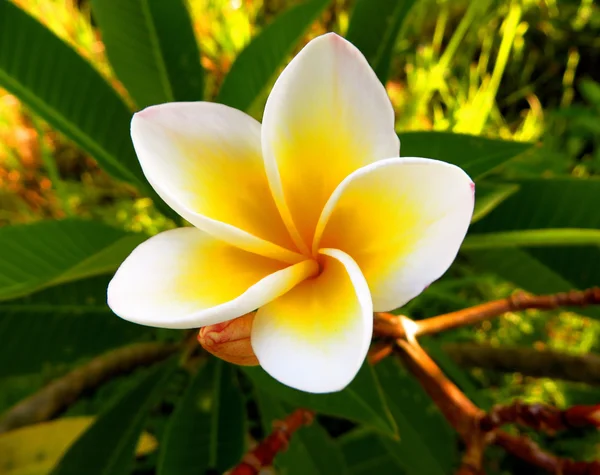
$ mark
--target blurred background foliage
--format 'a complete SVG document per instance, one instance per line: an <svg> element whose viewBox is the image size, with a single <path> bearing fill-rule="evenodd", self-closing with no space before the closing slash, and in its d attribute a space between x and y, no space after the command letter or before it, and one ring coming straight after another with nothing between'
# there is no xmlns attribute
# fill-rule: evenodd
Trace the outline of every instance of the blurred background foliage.
<svg viewBox="0 0 600 475"><path fill-rule="evenodd" d="M380 78L387 78L386 86L396 112L399 136L415 131L451 132L535 144L516 149L500 169L490 166L480 172L487 178L478 188L479 221L472 228L477 233L560 227L598 229L598 218L600 167L600 7L591 0L423 0L401 2L407 10L396 40L383 38L366 17L352 26L353 0L333 0L327 4L294 45L291 57L311 38L331 30L358 40L365 48L389 42L391 62L374 65ZM0 88L0 227L0 247L6 259L12 243L26 238L22 225L76 217L106 223L129 240L127 232L151 234L179 225L160 212L138 187L112 177L70 139L53 128L16 96ZM83 283L42 284L27 291L0 289L0 331L5 349L0 348L0 413L52 380L101 352L134 341L172 342L180 338L180 333L138 327L121 322L104 306L105 272L93 271ZM198 377L181 368L169 379L158 405L149 403L146 446L138 447L135 474L164 473L214 473L233 464L250 441L264 436L272 419L283 416L298 401L291 396L273 397L252 372L239 372L228 366L209 362ZM281 473L452 473L460 445L411 378L389 361L375 371L402 439L395 444L359 424L371 419L323 409L324 416L278 462ZM493 362L485 369L461 369L454 362L467 366L460 344L475 344L587 355L600 352L598 312L528 311L428 339L423 343L460 387L483 408L518 399L562 406L600 401L599 374L558 378L533 376L521 371L495 371ZM560 247L563 255L550 246L503 249L477 247L472 240L448 274L400 311L415 318L427 317L509 295L518 288L545 293L598 283L600 264L598 243ZM225 79L236 58L266 26L305 2L293 0L189 0L189 13L202 56L204 99L219 100ZM193 396L206 393L207 407L226 396L228 387L203 386L202 380L223 382L218 372L244 396L229 403L243 410L218 415L219 423L237 428L228 438L239 440L231 460L212 454L206 470L168 472L169 458L156 450L173 437L176 415L193 413ZM30 14L89 61L133 109L135 101L112 70L87 0L1 0L11 2ZM127 377L115 377L68 408L64 416L90 417L107 410L127 412L128 397L163 377L140 369ZM565 456L590 459L600 457L597 433L537 437L538 441ZM523 465L500 452L491 453L488 473L522 473ZM3 465L0 456L0 475L48 474L49 468L30 469ZM81 232L89 246L81 255L103 249L94 228ZM260 120L268 87L249 104L247 111ZM406 135L401 152L419 150L419 135ZM477 145L467 149L458 141L450 153L470 155L477 162ZM201 410L196 413L197 431L214 430ZM480 150L491 160L495 150L481 141ZM437 466L419 465L430 456L439 462ZM178 404L189 392L188 413ZM553 251L563 261L550 263ZM29 464L36 453L21 456ZM76 437L64 442L63 452ZM413 422L406 412L419 415Z"/></svg>

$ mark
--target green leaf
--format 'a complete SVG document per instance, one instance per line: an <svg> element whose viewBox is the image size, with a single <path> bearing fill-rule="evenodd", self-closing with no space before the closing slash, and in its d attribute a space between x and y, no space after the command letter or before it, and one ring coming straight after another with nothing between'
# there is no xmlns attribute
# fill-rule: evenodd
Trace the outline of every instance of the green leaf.
<svg viewBox="0 0 600 475"><path fill-rule="evenodd" d="M50 288L20 299L0 302L0 335L9 335L0 346L0 377L39 372L51 365L62 364L70 364L82 358L89 357L110 349L147 338L153 330L149 328L133 324L119 318L113 314L106 304L106 290L110 277L100 276Z"/></svg>
<svg viewBox="0 0 600 475"><path fill-rule="evenodd" d="M52 475L81 475L83 470L86 475L129 475L132 468L136 444L144 425L147 414L157 399L171 373L175 366L175 358L150 369L145 377L129 391L98 417L95 423L78 439L61 460L56 468L52 471Z"/></svg>
<svg viewBox="0 0 600 475"><path fill-rule="evenodd" d="M73 219L58 221L44 221L31 224L11 226L0 228L0 245L3 255L0 265L0 301L23 296L50 286L108 273L114 271L134 248L148 237L142 234L131 234L96 222Z"/></svg>
<svg viewBox="0 0 600 475"><path fill-rule="evenodd" d="M414 474L443 475L453 472L452 468L458 459L456 435L439 412L435 408L431 400L416 380L409 375L394 358L388 358L376 365L376 371L401 435L401 440L382 439L383 445L387 448L398 464L402 466L407 473Z"/></svg>
<svg viewBox="0 0 600 475"><path fill-rule="evenodd" d="M600 228L600 214L597 207L600 197L600 179L588 179L556 178L554 179L528 179L513 181L519 187L519 191L508 198L484 219L472 226L471 232L476 233L554 228L571 228L594 229Z"/></svg>
<svg viewBox="0 0 600 475"><path fill-rule="evenodd" d="M161 475L194 475L211 471L222 473L240 461L243 455L246 422L242 395L234 380L234 368L220 359L210 357L206 365L197 372L171 418L166 430L165 439L160 452L157 473Z"/></svg>
<svg viewBox="0 0 600 475"><path fill-rule="evenodd" d="M471 235L466 238L462 246L462 250L507 248L522 247L572 246L589 245L596 246L600 246L600 230L591 229L569 228L560 228L556 229L539 229L478 234Z"/></svg>
<svg viewBox="0 0 600 475"><path fill-rule="evenodd" d="M518 191L519 186L515 184L505 184L487 183L477 183L475 194L475 207L471 223L479 221L486 216L511 195Z"/></svg>
<svg viewBox="0 0 600 475"><path fill-rule="evenodd" d="M346 35L346 39L355 45L365 56L383 84L387 82L393 51L400 31L406 17L416 0L358 0L354 7Z"/></svg>
<svg viewBox="0 0 600 475"><path fill-rule="evenodd" d="M307 393L290 388L278 382L259 367L243 367L242 369L260 391L265 391L277 399L298 407L302 407L312 409L320 413L344 418L368 425L384 434L397 437L397 429L390 413L376 377L371 366L365 363L351 384L342 391L328 394L317 394Z"/></svg>
<svg viewBox="0 0 600 475"><path fill-rule="evenodd" d="M349 470L349 475L396 475L405 473L401 465L397 463L396 457L390 451L384 442L385 438L378 434L362 429L358 429L345 434L340 440L341 445Z"/></svg>
<svg viewBox="0 0 600 475"><path fill-rule="evenodd" d="M516 181L520 190L508 198L486 217L472 226L468 237L481 243L487 239L498 239L498 233L516 232L520 233L503 235L507 238L521 237L523 246L518 248L471 249L465 248L463 254L479 267L493 272L527 290L537 293L546 293L564 291L574 288L581 289L597 285L600 281L600 245L591 242L600 226L600 214L597 210L597 205L600 201L600 180L592 179L584 180L566 179L533 179ZM558 246L548 242L563 237L576 238L579 242L579 246L572 242ZM580 311L589 315L600 316L598 309L591 308ZM541 239L547 240L543 247L535 247L531 244L539 245Z"/></svg>
<svg viewBox="0 0 600 475"><path fill-rule="evenodd" d="M273 22L263 29L237 57L223 83L216 101L243 111L248 111L256 100L266 88L282 63L291 52L306 30L317 18L324 9L330 4L332 0L310 0L287 10L276 18Z"/></svg>
<svg viewBox="0 0 600 475"><path fill-rule="evenodd" d="M482 137L444 132L426 131L422 132L404 132L399 134L401 142L401 157L419 157L436 159L451 163L461 167L476 181L518 156L532 149L533 144L529 143L490 139Z"/></svg>
<svg viewBox="0 0 600 475"><path fill-rule="evenodd" d="M288 449L276 457L275 464L280 474L285 475L343 475L348 473L344 458L340 447L328 434L322 426L315 420L311 425L301 428L293 434ZM256 398L265 434L272 432L274 422L282 420L294 410L286 407L274 398L257 389Z"/></svg>
<svg viewBox="0 0 600 475"><path fill-rule="evenodd" d="M114 0L92 0L92 9L101 31L108 58L116 74L140 108L155 104L177 101L196 101L203 99L203 72L200 62L200 55L185 0L130 0L126 1Z"/></svg>
<svg viewBox="0 0 600 475"><path fill-rule="evenodd" d="M132 146L129 134L131 114L122 100L96 70L73 50L43 26L9 1L1 1L0 6L0 85L15 95L36 113L69 138L98 161L105 170L115 177L140 186L147 186Z"/></svg>
<svg viewBox="0 0 600 475"><path fill-rule="evenodd" d="M597 82L590 79L583 79L579 84L579 90L586 100L592 105L599 109L600 109L600 83Z"/></svg>

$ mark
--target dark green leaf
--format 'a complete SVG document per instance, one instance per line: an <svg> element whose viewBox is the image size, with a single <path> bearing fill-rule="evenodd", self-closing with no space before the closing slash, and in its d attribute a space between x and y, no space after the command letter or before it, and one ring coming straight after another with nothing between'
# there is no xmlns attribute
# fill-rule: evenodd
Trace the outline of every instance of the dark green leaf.
<svg viewBox="0 0 600 475"><path fill-rule="evenodd" d="M306 30L332 0L311 0L291 8L280 15L270 24L261 31L237 57L223 83L216 101L246 112L266 88L281 64L290 53L301 38Z"/></svg>
<svg viewBox="0 0 600 475"><path fill-rule="evenodd" d="M96 222L71 219L59 221L45 221L24 225L8 226L0 229L0 247L3 256L0 262L0 301L26 295L47 287L80 279L113 272L131 251L148 236L140 234L131 234Z"/></svg>
<svg viewBox="0 0 600 475"><path fill-rule="evenodd" d="M242 395L235 383L233 367L219 359L211 357L204 367L197 372L185 394L179 403L168 425L158 464L158 475L193 475L206 473L211 470L221 474L241 460L244 451L245 425L245 415Z"/></svg>
<svg viewBox="0 0 600 475"><path fill-rule="evenodd" d="M600 83L597 82L590 79L583 79L579 84L579 89L581 93L588 102L594 106L600 109Z"/></svg>
<svg viewBox="0 0 600 475"><path fill-rule="evenodd" d="M378 434L365 430L359 429L351 432L343 436L340 441L341 445L349 470L349 475L393 475L404 474L405 472L394 456L384 442L385 438Z"/></svg>
<svg viewBox="0 0 600 475"><path fill-rule="evenodd" d="M129 134L131 114L119 96L91 65L43 26L9 1L1 1L0 6L0 85L14 94L40 116L95 158L104 169L115 177L134 184L146 186L146 182L132 146Z"/></svg>
<svg viewBox="0 0 600 475"><path fill-rule="evenodd" d="M75 443L67 452L53 471L51 475L80 475L84 473L88 475L130 475L133 463L135 446L142 430L148 412L156 401L174 367L175 360L171 359L150 369L148 373L141 381L103 413L99 415L95 422Z"/></svg>
<svg viewBox="0 0 600 475"><path fill-rule="evenodd" d="M393 51L401 28L408 13L416 0L358 0L354 7L346 35L346 39L355 45L365 56L383 84L387 82Z"/></svg>
<svg viewBox="0 0 600 475"><path fill-rule="evenodd" d="M195 101L203 99L203 72L200 62L200 55L185 0L127 0L92 0L92 9L102 33L102 38L108 58L115 72L138 106L142 108L155 104L177 101Z"/></svg>
<svg viewBox="0 0 600 475"><path fill-rule="evenodd" d="M388 448L389 452L407 473L435 475L443 475L453 472L452 468L457 460L457 446L456 435L439 412L435 408L431 400L416 380L405 371L395 359L388 358L376 366L376 371L384 391L401 436L401 440L382 439L383 445Z"/></svg>
<svg viewBox="0 0 600 475"><path fill-rule="evenodd" d="M302 392L286 386L276 381L259 367L243 367L245 374L250 377L255 386L268 393L279 400L286 402L296 407L305 407L321 413L345 418L368 425L388 435L397 436L397 430L379 386L377 379L370 365L365 363L352 383L343 391L327 394L315 394Z"/></svg>
<svg viewBox="0 0 600 475"><path fill-rule="evenodd" d="M600 228L600 214L597 210L597 205L600 201L600 180L551 179L518 180L519 191L508 198L486 217L472 226L469 235L482 241L488 233L512 231L572 228L579 228L589 233ZM538 293L565 291L574 288L585 288L593 286L600 282L600 246L591 244L532 247L530 241L526 247L503 249L485 249L473 250L465 249L463 253L476 265L493 272L527 290ZM584 309L585 314L600 316L598 309Z"/></svg>
<svg viewBox="0 0 600 475"><path fill-rule="evenodd" d="M475 207L472 219L472 223L476 222L483 218L496 208L502 202L517 191L519 187L515 184L506 184L502 183L498 184L494 183L485 183L477 183L475 194Z"/></svg>
<svg viewBox="0 0 600 475"><path fill-rule="evenodd" d="M482 137L444 132L424 131L426 132L406 132L399 134L401 142L401 156L430 158L444 161L460 166L470 175L473 180L478 180L514 158L532 149L531 143L490 139Z"/></svg>
<svg viewBox="0 0 600 475"><path fill-rule="evenodd" d="M73 362L131 342L147 338L152 329L124 321L113 314L106 304L106 291L109 280L109 276L100 276L50 288L20 299L0 302L0 334L5 336L0 349L0 377L38 372L53 364L64 364Z"/></svg>
<svg viewBox="0 0 600 475"><path fill-rule="evenodd" d="M484 219L472 226L471 232L478 233L532 229L557 228L572 228L595 229L600 228L600 215L596 206L600 199L600 180L594 179L585 180L565 178L555 179L533 179L514 181L519 187L519 191L508 198Z"/></svg>
<svg viewBox="0 0 600 475"><path fill-rule="evenodd" d="M300 428L294 434L287 450L276 457L275 464L281 475L342 475L348 473L340 447L315 420L310 426ZM276 399L257 389L256 397L265 433L270 433L273 427L273 422L283 419L294 410L288 409Z"/></svg>

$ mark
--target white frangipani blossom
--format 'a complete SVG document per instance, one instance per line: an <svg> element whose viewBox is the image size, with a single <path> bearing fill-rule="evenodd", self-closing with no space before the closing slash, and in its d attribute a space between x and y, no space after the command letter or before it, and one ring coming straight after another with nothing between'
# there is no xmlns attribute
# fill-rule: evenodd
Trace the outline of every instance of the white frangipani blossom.
<svg viewBox="0 0 600 475"><path fill-rule="evenodd" d="M193 226L164 232L139 245L120 267L108 289L108 303L118 316L140 324L171 328L194 328L227 321L258 309L251 328L251 346L262 367L282 383L308 392L323 393L342 389L353 379L365 358L372 335L373 311L390 311L412 299L446 271L454 259L466 233L473 209L473 182L459 167L427 158L399 158L399 141L394 129L394 113L386 92L362 54L351 43L332 33L312 40L291 62L278 79L268 99L262 125L248 115L223 105L201 102L155 105L135 114L131 126L132 139L144 173L161 197Z"/></svg>

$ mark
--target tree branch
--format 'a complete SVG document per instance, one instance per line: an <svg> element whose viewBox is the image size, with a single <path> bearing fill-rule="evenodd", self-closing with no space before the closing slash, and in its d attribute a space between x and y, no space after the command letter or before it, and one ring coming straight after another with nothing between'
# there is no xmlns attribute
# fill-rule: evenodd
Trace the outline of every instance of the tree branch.
<svg viewBox="0 0 600 475"><path fill-rule="evenodd" d="M93 359L88 363L73 370L62 377L53 381L31 396L21 401L6 412L0 421L0 433L28 425L48 420L63 410L79 398L84 391L94 388L114 376L127 373L140 366L146 366L165 359L181 347L176 345L157 343L137 343L105 353Z"/></svg>
<svg viewBox="0 0 600 475"><path fill-rule="evenodd" d="M303 426L311 424L314 418L314 412L306 409L297 409L284 420L274 423L274 431L254 449L245 455L241 463L229 472L229 475L255 475L259 474L262 468L272 464L275 456L280 452L286 450L293 433Z"/></svg>
<svg viewBox="0 0 600 475"><path fill-rule="evenodd" d="M468 439L471 435L475 426L475 420L484 413L471 402L459 388L445 376L437 365L429 356L418 343L399 339L397 343L398 353L406 366L417 378L423 387L444 415L448 421L462 437Z"/></svg>
<svg viewBox="0 0 600 475"><path fill-rule="evenodd" d="M520 292L515 294L508 298L494 301L442 315L415 322L415 329L414 336L418 336L437 333L462 326L473 324L499 316L507 312L514 312L529 309L542 309L546 310L570 306L581 307L589 305L600 304L600 287L595 287L582 291L575 291L539 296L530 295ZM397 316L389 313L375 313L374 330L375 335L397 339L405 337L404 329Z"/></svg>
<svg viewBox="0 0 600 475"><path fill-rule="evenodd" d="M485 416L480 419L480 428L486 432L507 424L516 424L532 428L537 431L544 431L553 433L558 431L584 427L600 427L600 405L582 405L574 406L565 410L560 410L551 406L540 404L523 404L519 400L509 405L499 405L492 408Z"/></svg>
<svg viewBox="0 0 600 475"><path fill-rule="evenodd" d="M572 460L558 457L544 450L530 438L521 436L515 436L501 431L497 431L494 444L503 448L508 452L532 465L539 467L550 473L564 475L600 475L600 461L593 461L589 462Z"/></svg>
<svg viewBox="0 0 600 475"><path fill-rule="evenodd" d="M479 475L483 473L483 456L485 448L490 442L500 446L513 455L531 464L553 473L565 475L600 475L600 461L591 462L575 461L558 457L545 451L529 438L514 436L498 429L498 425L511 422L524 423L532 427L552 429L579 427L587 425L598 427L599 421L599 406L576 406L565 411L536 409L532 406L516 408L497 408L487 415L470 401L453 383L448 380L435 363L416 342L398 339L396 343L405 365L418 380L465 443L466 449L458 475Z"/></svg>
<svg viewBox="0 0 600 475"><path fill-rule="evenodd" d="M600 384L600 356L593 354L572 355L552 350L540 350L524 347L495 347L484 344L465 343L455 344L443 344L443 350L459 365L467 368L474 367L503 372L517 372L528 376L543 377L593 384Z"/></svg>

